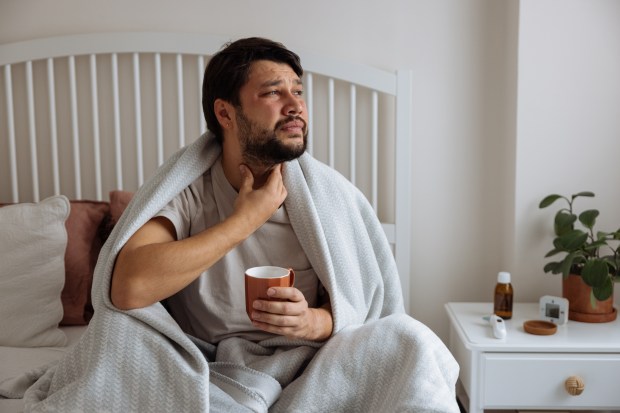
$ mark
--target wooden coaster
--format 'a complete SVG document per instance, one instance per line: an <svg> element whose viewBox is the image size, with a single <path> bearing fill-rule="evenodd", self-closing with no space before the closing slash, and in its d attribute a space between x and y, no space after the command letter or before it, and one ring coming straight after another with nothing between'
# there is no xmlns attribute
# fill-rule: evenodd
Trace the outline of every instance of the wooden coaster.
<svg viewBox="0 0 620 413"><path fill-rule="evenodd" d="M539 320L530 320L524 322L523 326L525 331L528 333L536 335L551 335L555 334L557 330L557 326L550 322Z"/></svg>

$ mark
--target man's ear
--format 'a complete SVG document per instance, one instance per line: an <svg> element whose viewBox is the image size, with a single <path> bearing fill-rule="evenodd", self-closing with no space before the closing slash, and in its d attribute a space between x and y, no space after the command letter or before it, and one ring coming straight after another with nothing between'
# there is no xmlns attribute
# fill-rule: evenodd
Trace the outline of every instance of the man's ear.
<svg viewBox="0 0 620 413"><path fill-rule="evenodd" d="M214 112L218 121L220 125L223 130L227 130L231 128L233 120L235 117L234 107L228 102L224 100L220 99L216 99L214 103Z"/></svg>

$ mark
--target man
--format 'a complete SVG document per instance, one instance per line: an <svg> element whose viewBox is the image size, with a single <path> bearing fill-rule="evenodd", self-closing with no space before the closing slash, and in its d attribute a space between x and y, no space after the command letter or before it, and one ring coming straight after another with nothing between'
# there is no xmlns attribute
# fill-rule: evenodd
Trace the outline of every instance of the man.
<svg viewBox="0 0 620 413"><path fill-rule="evenodd" d="M305 153L307 122L299 57L280 44L265 39L252 38L235 41L213 56L204 74L203 108L210 131L172 156L137 192L103 248L95 272L92 299L95 313L79 344L55 366L28 377L36 381L25 393L26 410L51 411L308 412L459 412L454 393L459 366L435 333L404 313L399 278L391 250L376 215L360 191L338 173ZM291 266L296 272L295 286L270 289L271 296L282 301L255 300L251 321L246 315L243 282L245 268L259 265Z"/></svg>
<svg viewBox="0 0 620 413"><path fill-rule="evenodd" d="M268 338L268 334L257 334L256 329L293 338L325 341L332 333L332 320L327 295L323 306L316 307L319 284L291 227L283 204L287 193L282 181L282 164L303 155L306 147L307 131L307 110L303 99L302 70L297 55L270 41L253 38L237 41L212 58L205 72L203 91L203 108L209 127L222 145L222 155L210 173L200 177L157 216L135 233L122 250L115 267L112 283L112 300L117 307L125 309L144 307L173 296L168 302L173 314L187 332L214 344L231 335L252 339ZM253 326L245 313L242 269L260 265L274 265L296 269L298 288L275 288L272 296L288 302L260 301L256 303ZM190 323L197 319L201 320L199 326ZM191 210L192 217L183 223Z"/></svg>

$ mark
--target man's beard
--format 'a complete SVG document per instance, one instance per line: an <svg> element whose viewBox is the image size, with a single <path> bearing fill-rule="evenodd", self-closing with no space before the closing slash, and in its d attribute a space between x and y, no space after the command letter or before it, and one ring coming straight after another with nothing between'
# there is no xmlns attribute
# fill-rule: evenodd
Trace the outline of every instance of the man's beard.
<svg viewBox="0 0 620 413"><path fill-rule="evenodd" d="M277 122L273 130L266 129L246 117L241 110L237 110L236 118L239 128L239 136L243 162L250 166L270 167L277 164L295 159L302 155L306 149L307 143L307 131L306 122L300 117L290 116L283 120ZM291 146L277 138L277 130L285 124L297 120L303 122L303 144Z"/></svg>

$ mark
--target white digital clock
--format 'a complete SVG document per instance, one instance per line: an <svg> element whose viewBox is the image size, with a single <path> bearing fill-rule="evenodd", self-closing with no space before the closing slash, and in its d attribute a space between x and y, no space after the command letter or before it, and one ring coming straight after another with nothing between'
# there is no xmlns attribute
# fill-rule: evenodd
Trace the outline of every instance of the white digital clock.
<svg viewBox="0 0 620 413"><path fill-rule="evenodd" d="M547 295L540 298L540 316L545 320L560 325L566 324L568 320L569 305L569 301L565 298Z"/></svg>

